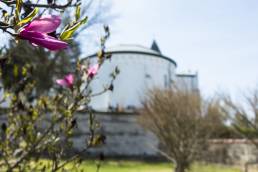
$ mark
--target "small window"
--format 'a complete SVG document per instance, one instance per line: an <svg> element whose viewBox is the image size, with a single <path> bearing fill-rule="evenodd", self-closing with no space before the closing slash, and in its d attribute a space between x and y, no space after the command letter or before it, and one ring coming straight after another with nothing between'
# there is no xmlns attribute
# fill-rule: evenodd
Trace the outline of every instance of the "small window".
<svg viewBox="0 0 258 172"><path fill-rule="evenodd" d="M151 75L147 74L145 74L145 78L149 78L147 79L151 78Z"/></svg>
<svg viewBox="0 0 258 172"><path fill-rule="evenodd" d="M167 75L164 75L164 87L167 88L168 88L168 80Z"/></svg>

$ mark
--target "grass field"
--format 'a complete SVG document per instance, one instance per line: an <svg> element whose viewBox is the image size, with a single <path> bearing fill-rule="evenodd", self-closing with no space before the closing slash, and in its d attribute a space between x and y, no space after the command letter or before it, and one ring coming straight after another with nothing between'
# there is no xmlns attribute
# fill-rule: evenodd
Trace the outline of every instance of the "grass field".
<svg viewBox="0 0 258 172"><path fill-rule="evenodd" d="M76 170L72 170L72 165L68 164L65 169L66 172L77 172L83 170L83 172L172 172L172 170L173 166L169 163L155 163L136 161L106 161L102 162L99 171L97 171L97 162L90 160L92 161L83 161L80 167ZM233 167L229 167L217 165L214 165L194 164L189 172L240 172L242 171L238 169ZM39 167L40 170L42 166L43 165L50 165L48 160L43 160L38 164L33 163L35 167ZM0 172L5 171L7 170L5 170L0 168Z"/></svg>
<svg viewBox="0 0 258 172"><path fill-rule="evenodd" d="M102 164L100 170L99 168L99 172L171 172L172 170L172 165L168 163L152 163L133 161L107 161ZM216 165L208 165L194 164L190 172L240 172L242 171L238 169L233 167L228 167ZM94 161L84 161L81 168L85 170L85 172L96 172L97 169L96 164Z"/></svg>

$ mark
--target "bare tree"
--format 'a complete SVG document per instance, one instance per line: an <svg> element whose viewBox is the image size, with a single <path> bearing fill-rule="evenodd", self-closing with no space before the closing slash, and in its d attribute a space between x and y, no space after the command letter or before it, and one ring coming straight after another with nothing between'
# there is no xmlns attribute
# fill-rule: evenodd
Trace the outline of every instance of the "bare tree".
<svg viewBox="0 0 258 172"><path fill-rule="evenodd" d="M230 117L232 125L237 132L243 137L247 139L250 139L258 148L258 144L255 140L253 140L258 138L258 88L252 90L245 94L244 95L244 100L240 102L237 102L233 100L230 96L224 96L225 108L225 109Z"/></svg>
<svg viewBox="0 0 258 172"><path fill-rule="evenodd" d="M139 119L140 123L155 134L159 139L162 148L164 148L164 151L167 156L171 157L176 164L175 172L185 172L190 166L192 162L196 159L206 142L209 134L206 129L207 129L207 123L205 123L205 113L209 112L202 109L202 99L200 95L195 92L184 91L177 89L171 89L163 90L157 89L153 89L149 91L143 104L143 108L140 113Z"/></svg>

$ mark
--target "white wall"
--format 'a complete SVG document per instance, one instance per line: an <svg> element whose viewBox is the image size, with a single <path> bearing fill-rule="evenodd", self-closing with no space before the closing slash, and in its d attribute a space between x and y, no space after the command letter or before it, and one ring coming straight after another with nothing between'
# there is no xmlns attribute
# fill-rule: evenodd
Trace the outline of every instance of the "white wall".
<svg viewBox="0 0 258 172"><path fill-rule="evenodd" d="M176 84L179 89L190 91L199 91L198 80L198 75L196 74L177 74L176 79Z"/></svg>
<svg viewBox="0 0 258 172"><path fill-rule="evenodd" d="M111 60L106 60L95 79L94 83L92 84L93 92L97 92L101 90L103 86L108 84L109 74L113 71L117 65L120 70L120 73L114 83L114 91L104 94L93 99L90 105L97 110L105 110L110 105L114 107L118 106L125 108L129 106L133 106L138 107L141 105L141 101L144 95L148 88L156 87L163 88L168 87L171 80L176 80L175 71L175 64L163 58L146 54L128 53L114 53ZM96 57L93 61L96 61Z"/></svg>

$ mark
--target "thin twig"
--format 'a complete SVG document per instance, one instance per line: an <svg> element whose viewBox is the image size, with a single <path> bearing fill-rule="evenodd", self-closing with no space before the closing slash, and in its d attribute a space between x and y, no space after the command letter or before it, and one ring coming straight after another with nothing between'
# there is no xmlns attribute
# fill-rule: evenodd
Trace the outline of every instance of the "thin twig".
<svg viewBox="0 0 258 172"><path fill-rule="evenodd" d="M78 4L72 4L73 0L68 0L66 4L62 5L54 4L56 3L52 4L40 4L28 3L24 2L22 5L25 7L33 7L44 8L59 9L64 9L68 7L74 7ZM9 6L12 5L16 4L16 1L14 0L12 1L0 1L2 2Z"/></svg>

